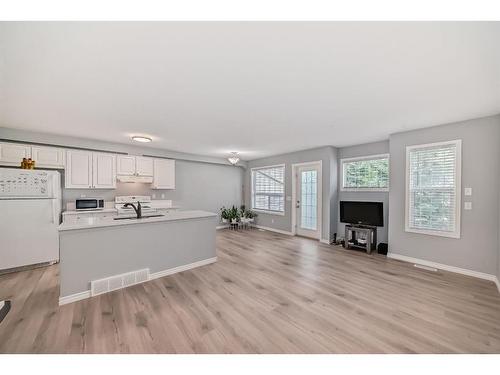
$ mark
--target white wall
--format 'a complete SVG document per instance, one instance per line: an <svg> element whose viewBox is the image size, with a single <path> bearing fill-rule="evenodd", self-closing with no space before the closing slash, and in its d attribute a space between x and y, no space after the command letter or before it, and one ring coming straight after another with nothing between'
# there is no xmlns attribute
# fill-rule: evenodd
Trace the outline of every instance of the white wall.
<svg viewBox="0 0 500 375"><path fill-rule="evenodd" d="M342 181L340 181L341 171L342 166L340 163L341 159L345 158L358 157L381 154L389 154L389 141L384 141L364 144L341 148L338 149L338 155L339 163L337 172L339 180L338 184L339 188L338 195L338 201L369 201L382 202L383 206L384 226L377 228L377 243L383 242L387 243L388 239L388 224L389 202L389 192L364 192L342 191L341 188ZM339 218L337 231L340 237L344 237L345 229L345 224L340 222L340 216Z"/></svg>
<svg viewBox="0 0 500 375"><path fill-rule="evenodd" d="M389 252L393 253L494 275L498 272L499 240L499 204L500 176L499 171L500 149L500 115L390 135L390 170L389 215ZM457 239L405 232L405 170L406 146L451 140L462 139L462 203L470 198L474 209L468 212L462 209L461 222L461 238ZM463 197L464 187L472 187L473 191L472 197Z"/></svg>

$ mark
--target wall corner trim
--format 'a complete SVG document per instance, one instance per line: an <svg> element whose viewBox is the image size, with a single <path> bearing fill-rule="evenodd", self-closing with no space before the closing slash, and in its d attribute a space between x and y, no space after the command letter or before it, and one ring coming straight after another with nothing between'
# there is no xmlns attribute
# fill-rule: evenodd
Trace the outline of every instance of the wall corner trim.
<svg viewBox="0 0 500 375"><path fill-rule="evenodd" d="M418 264L439 269L442 270L465 275L474 277L494 282L496 284L500 292L499 282L496 276L491 274L484 273L472 270L457 267L434 262L416 258L410 257L403 255L395 253L390 252L386 255L389 258L406 262L411 263Z"/></svg>

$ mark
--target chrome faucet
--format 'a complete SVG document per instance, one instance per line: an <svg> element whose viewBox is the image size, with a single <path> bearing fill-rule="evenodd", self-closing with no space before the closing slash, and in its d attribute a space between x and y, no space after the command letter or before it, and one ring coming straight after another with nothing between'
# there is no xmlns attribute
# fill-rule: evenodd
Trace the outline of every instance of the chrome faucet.
<svg viewBox="0 0 500 375"><path fill-rule="evenodd" d="M127 203L122 207L126 207L130 206L133 207L134 211L136 212L137 218L138 219L142 218L142 208L140 203L138 200L137 205L137 206L132 203Z"/></svg>

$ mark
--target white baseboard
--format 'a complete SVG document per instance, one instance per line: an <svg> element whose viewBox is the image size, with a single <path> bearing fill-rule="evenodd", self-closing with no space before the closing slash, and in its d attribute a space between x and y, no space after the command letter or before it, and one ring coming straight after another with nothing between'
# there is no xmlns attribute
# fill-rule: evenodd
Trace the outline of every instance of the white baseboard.
<svg viewBox="0 0 500 375"><path fill-rule="evenodd" d="M324 244L331 245L332 243L332 241L324 239L320 239L320 242Z"/></svg>
<svg viewBox="0 0 500 375"><path fill-rule="evenodd" d="M394 253L388 253L386 257L390 258L416 264L418 264L443 270L487 280L492 281L498 284L498 280L496 276L491 274L488 274L476 271L443 264L425 260L406 256Z"/></svg>
<svg viewBox="0 0 500 375"><path fill-rule="evenodd" d="M226 225L222 225L216 226L216 230L218 230L228 228L228 227L227 223Z"/></svg>
<svg viewBox="0 0 500 375"><path fill-rule="evenodd" d="M185 265L154 273L150 274L149 278L146 282L155 279L170 275L191 269L206 265L213 263L217 261L217 257L212 257L214 258L210 258ZM85 291L62 297L59 298L59 306L71 303L91 297L91 290Z"/></svg>
<svg viewBox="0 0 500 375"><path fill-rule="evenodd" d="M254 226L259 229L260 229L264 230L278 233L288 235L293 236L293 233L289 231L286 231L273 228L259 225Z"/></svg>
<svg viewBox="0 0 500 375"><path fill-rule="evenodd" d="M81 292L59 298L59 306L75 302L81 300L86 299L91 297L91 290Z"/></svg>
<svg viewBox="0 0 500 375"><path fill-rule="evenodd" d="M495 283L500 294L500 279L499 281L498 277L495 278Z"/></svg>
<svg viewBox="0 0 500 375"><path fill-rule="evenodd" d="M150 276L149 280L151 280L159 278L170 275L188 270L213 263L217 261L217 257L212 257L214 258L210 258L185 265L154 273L151 273Z"/></svg>

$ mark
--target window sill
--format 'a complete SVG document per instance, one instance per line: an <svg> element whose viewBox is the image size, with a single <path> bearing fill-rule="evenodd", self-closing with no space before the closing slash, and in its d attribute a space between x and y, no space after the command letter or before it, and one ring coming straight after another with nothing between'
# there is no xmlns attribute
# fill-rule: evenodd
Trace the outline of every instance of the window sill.
<svg viewBox="0 0 500 375"><path fill-rule="evenodd" d="M389 192L389 188L349 188L341 187L340 191L351 192Z"/></svg>
<svg viewBox="0 0 500 375"><path fill-rule="evenodd" d="M257 209L253 208L250 210L259 213L273 215L281 216L285 216L285 212L270 211Z"/></svg>
<svg viewBox="0 0 500 375"><path fill-rule="evenodd" d="M406 227L405 232L421 234L434 236L451 238L460 239L460 232L450 232L440 231L424 230L414 229Z"/></svg>

